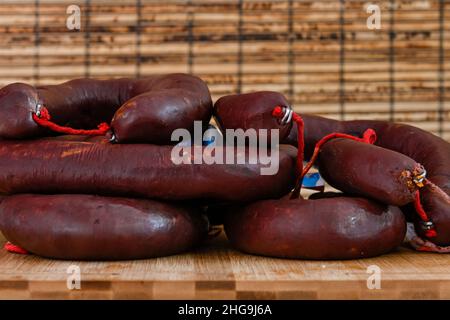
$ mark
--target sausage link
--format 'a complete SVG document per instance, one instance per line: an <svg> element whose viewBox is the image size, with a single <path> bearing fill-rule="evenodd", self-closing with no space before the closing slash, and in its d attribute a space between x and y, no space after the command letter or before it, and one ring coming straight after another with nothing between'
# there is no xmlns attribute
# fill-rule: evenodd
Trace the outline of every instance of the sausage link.
<svg viewBox="0 0 450 320"><path fill-rule="evenodd" d="M114 141L119 143L130 142L143 142L159 144L171 144L171 134L175 129L184 128L193 132L195 120L202 121L206 127L212 114L212 102L208 88L204 82L197 77L185 74L170 74L140 79L120 79L108 80L78 79L55 85L34 87L23 83L15 83L0 89L0 106L2 113L0 121L0 138L7 139L25 139L51 134L48 130L38 125L33 118L33 114L37 113L40 106L44 106L50 114L53 122L62 126L78 128L93 128L102 122L111 122L111 128L114 134Z"/></svg>
<svg viewBox="0 0 450 320"><path fill-rule="evenodd" d="M31 253L48 258L86 260L117 260L150 258L171 255L188 250L205 240L208 232L208 222L198 209L149 200L93 196L94 195L37 195L25 194L5 197L0 205L0 230L8 240Z"/></svg>
<svg viewBox="0 0 450 320"><path fill-rule="evenodd" d="M325 260L330 259L353 259L371 257L390 252L402 243L406 232L406 224L403 214L397 207L384 205L366 199L341 196L314 200L290 199L259 201L240 209L236 208L226 216L225 228L228 238L235 247L247 253L284 258Z"/></svg>

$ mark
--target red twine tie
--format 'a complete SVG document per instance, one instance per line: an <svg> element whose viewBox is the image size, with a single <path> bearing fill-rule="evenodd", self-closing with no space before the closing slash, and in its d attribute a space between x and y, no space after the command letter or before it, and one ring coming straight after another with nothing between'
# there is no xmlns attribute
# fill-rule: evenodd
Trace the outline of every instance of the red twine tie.
<svg viewBox="0 0 450 320"><path fill-rule="evenodd" d="M18 246L11 243L12 242L8 242L4 245L4 249L8 251L8 252L20 254L26 255L29 253L26 250Z"/></svg>
<svg viewBox="0 0 450 320"><path fill-rule="evenodd" d="M428 216L423 207L421 203L420 195L420 191L418 189L415 194L414 206L416 211L423 222L427 223L427 222L431 224L430 228L425 230L424 232L425 236L429 238L436 237L437 233L434 226Z"/></svg>
<svg viewBox="0 0 450 320"><path fill-rule="evenodd" d="M45 107L41 107L39 116L35 113L32 114L33 119L37 124L41 126L49 129L53 131L65 134L76 135L89 135L93 136L98 135L105 135L111 127L106 123L101 123L98 125L98 129L87 130L81 129L75 129L68 127L58 125L51 121L51 117L48 111Z"/></svg>
<svg viewBox="0 0 450 320"><path fill-rule="evenodd" d="M363 137L361 138L346 134L342 133L332 133L324 137L316 143L313 154L310 160L305 167L302 173L302 178L310 170L317 158L319 154L320 150L325 143L332 139L339 138L343 138L370 144L374 144L377 138L376 133L373 129L369 128L363 133Z"/></svg>
<svg viewBox="0 0 450 320"><path fill-rule="evenodd" d="M372 129L367 129L364 133L362 139L351 135L340 133L333 133L326 136L321 139L316 145L312 156L310 160L303 169L304 149L304 122L300 115L299 115L294 112L293 113L292 119L297 123L298 139L297 164L299 176L296 182L296 186L292 194L292 198L299 197L302 183L304 177L309 171L313 165L317 158L321 148L326 142L332 139L337 138L344 138L371 144L375 143L376 139L377 139L375 131ZM277 105L272 112L272 116L279 118L283 118L283 108Z"/></svg>
<svg viewBox="0 0 450 320"><path fill-rule="evenodd" d="M300 115L293 112L293 120L297 123L298 129L298 147L297 166L300 173L296 182L296 186L290 198L299 198L303 179L315 162L319 154L321 147L328 141L335 138L343 138L370 144L374 144L376 142L377 138L376 132L370 128L365 131L362 138L359 138L348 134L340 133L332 133L325 136L316 143L312 157L305 167L303 169L304 149L304 122ZM414 204L416 211L421 219L425 224L427 228L425 231L425 236L429 238L436 237L437 233L435 227L425 211L421 203L419 190L416 190ZM273 110L272 115L277 118L282 118L284 115L283 107L277 106ZM431 182L425 179L425 184L431 184Z"/></svg>

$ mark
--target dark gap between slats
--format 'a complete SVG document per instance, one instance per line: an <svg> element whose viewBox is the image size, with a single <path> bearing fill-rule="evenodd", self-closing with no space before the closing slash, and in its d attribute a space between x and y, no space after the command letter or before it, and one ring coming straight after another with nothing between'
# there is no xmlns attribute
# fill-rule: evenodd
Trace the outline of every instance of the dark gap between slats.
<svg viewBox="0 0 450 320"><path fill-rule="evenodd" d="M345 24L345 0L340 0L340 18L339 16L340 31L339 44L340 48L339 57L339 102L340 110L339 108L340 119L343 120L345 119L345 28L344 30Z"/></svg>
<svg viewBox="0 0 450 320"><path fill-rule="evenodd" d="M389 39L389 76L390 80L389 89L389 104L390 109L389 116L390 122L395 120L395 78L395 49L394 44L396 35L395 28L395 4L396 6L395 0L391 0L390 3L389 13L390 13Z"/></svg>
<svg viewBox="0 0 450 320"><path fill-rule="evenodd" d="M142 10L142 5L141 0L136 0L136 19L137 19L135 31L136 33L136 75L135 73L136 78L140 78L141 76L141 65L142 61L141 50L141 32Z"/></svg>
<svg viewBox="0 0 450 320"><path fill-rule="evenodd" d="M439 80L439 90L438 113L438 132L441 137L443 137L444 131L444 113L445 91L445 59L444 36L444 31L445 9L445 0L439 0L439 70L438 74Z"/></svg>
<svg viewBox="0 0 450 320"><path fill-rule="evenodd" d="M85 0L85 7L86 5L85 12L85 28L84 32L85 58L84 64L85 68L85 77L88 78L90 77L90 67L91 63L90 58L90 42L91 38L90 33L90 26L91 4L91 0Z"/></svg>
<svg viewBox="0 0 450 320"><path fill-rule="evenodd" d="M243 53L243 0L239 0L238 7L238 12L239 16L238 21L238 44L237 69L237 93L242 93L242 75Z"/></svg>
<svg viewBox="0 0 450 320"><path fill-rule="evenodd" d="M193 50L194 38L193 30L194 24L194 14L193 12L194 8L191 0L188 0L187 3L188 8L187 25L187 31L188 51L188 55L187 59L188 67L188 73L192 74L193 72L194 56Z"/></svg>
<svg viewBox="0 0 450 320"><path fill-rule="evenodd" d="M34 59L33 72L34 70L33 78L35 85L39 84L40 78L40 24L40 0L35 0L35 12L34 19L35 17L34 30L35 41L34 44L35 48Z"/></svg>
<svg viewBox="0 0 450 320"><path fill-rule="evenodd" d="M294 67L295 69L295 59L293 51L293 47L295 38L294 28L293 15L293 0L289 0L288 3L288 37L287 35L288 41L288 98L291 102L294 96L295 88L294 76L295 72Z"/></svg>

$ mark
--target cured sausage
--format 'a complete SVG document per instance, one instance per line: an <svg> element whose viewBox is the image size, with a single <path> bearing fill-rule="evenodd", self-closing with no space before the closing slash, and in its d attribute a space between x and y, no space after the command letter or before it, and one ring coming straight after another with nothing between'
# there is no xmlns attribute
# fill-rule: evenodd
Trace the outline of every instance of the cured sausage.
<svg viewBox="0 0 450 320"><path fill-rule="evenodd" d="M313 154L314 145L321 139L332 132L341 132L354 135L358 135L368 128L373 128L377 134L376 145L402 154L412 159L422 166L426 172L426 177L424 181L424 185L420 190L420 202L430 221L425 221L414 215L416 230L420 236L428 239L439 246L450 246L450 144L441 138L423 130L409 125L382 121L361 120L357 121L338 121L316 116L302 115L305 125L305 153L307 158ZM297 131L295 123L292 131L285 142L296 143ZM426 235L431 226L435 229L436 235L430 238ZM367 177L366 183L370 185L378 171ZM332 161L327 156L325 162ZM357 149L352 149L355 154ZM413 210L409 205L409 211Z"/></svg>
<svg viewBox="0 0 450 320"><path fill-rule="evenodd" d="M217 122L222 131L229 129L240 129L244 130L253 129L278 129L280 140L284 140L289 135L292 125L290 118L291 114L287 113L285 118L280 120L271 116L274 106L280 106L286 108L290 108L287 99L281 94L276 92L266 91L242 94L230 95L222 97L214 103L214 115ZM270 132L267 133L270 141Z"/></svg>
<svg viewBox="0 0 450 320"><path fill-rule="evenodd" d="M319 259L350 259L374 256L388 252L402 243L406 232L406 221L400 209L361 198L340 197L314 200L294 199L265 200L253 203L243 208L234 207L225 217L225 229L228 237L233 245L242 251L254 254L286 258ZM260 92L251 94L221 98L215 105L215 115L222 127L229 128L280 129L286 131L290 117L300 125L304 122L291 112L283 95L271 92ZM297 164L303 173L303 146L300 142ZM282 120L281 123L273 120L276 116ZM274 107L280 108L276 115ZM285 134L279 135L286 138ZM303 139L301 134L298 139Z"/></svg>
<svg viewBox="0 0 450 320"><path fill-rule="evenodd" d="M86 260L114 260L152 258L180 253L200 244L208 235L208 222L198 209L169 204L151 200L143 200L85 195L25 195L6 196L0 204L0 230L9 241L31 253L48 258Z"/></svg>
<svg viewBox="0 0 450 320"><path fill-rule="evenodd" d="M353 259L371 257L386 253L401 245L406 232L406 223L403 214L397 207L385 205L366 199L342 196L338 197L311 200L297 199L287 199L258 201L240 209L236 208L225 217L225 230L229 240L239 250L253 254L284 258L307 259Z"/></svg>
<svg viewBox="0 0 450 320"><path fill-rule="evenodd" d="M423 167L412 159L400 153L394 151L369 144L347 139L337 138L327 142L321 147L318 160L319 166L319 170L323 178L333 187L346 193L364 196L378 200L384 203L399 206L405 205L414 201L416 192L419 188L414 181L418 181L419 177L424 176L424 171Z"/></svg>
<svg viewBox="0 0 450 320"><path fill-rule="evenodd" d="M337 121L313 115L301 114L302 121L293 124L289 135L280 142L304 147L305 159L313 158L318 143L326 137L335 133L360 136L368 129L375 130L377 137L376 146L394 151L402 155L372 146L364 146L360 143L331 140L321 146L327 150L322 155L321 167L324 174L332 184L346 191L360 194L394 204L401 205L413 200L412 195L416 204L414 209L417 232L424 238L428 238L436 244L444 246L450 245L450 144L437 136L412 126L384 121ZM252 101L247 101L244 109L235 97L233 104L229 106L228 122L236 126L245 125L248 118L254 115L246 109L252 110ZM289 106L279 104L283 99L281 94L271 93L279 99L272 105L264 105L264 116L270 118L270 111L278 106L288 110ZM346 156L340 159L352 159L352 164L338 161L331 156L337 154L336 145L345 146ZM257 130L264 127L268 122L263 120L253 124ZM257 92L252 95L262 97L266 96L268 92ZM420 198L415 190L421 184L425 185L420 189ZM215 116L220 119L224 114L216 111ZM372 163L371 157L378 159L380 163ZM394 160L399 160L399 167L395 166ZM417 177L419 184L411 184ZM358 173L349 178L349 172ZM385 182L385 191L383 187L383 178ZM288 112L284 111L283 119ZM352 186L353 181L359 184ZM301 130L297 129L301 124ZM388 195L392 190L396 191ZM401 173L406 174L406 178Z"/></svg>
<svg viewBox="0 0 450 320"><path fill-rule="evenodd" d="M143 142L159 144L171 144L171 134L175 129L184 128L193 131L195 120L202 121L204 126L208 125L212 112L212 103L209 91L205 83L197 77L185 74L171 74L140 79L119 79L109 80L77 79L58 85L41 86L35 87L21 83L15 83L0 89L0 108L2 115L0 122L0 139L25 139L51 134L44 126L50 120L61 127L47 125L56 131L71 134L70 127L88 129L93 128L102 122L110 123L114 142L122 143L129 142ZM104 125L98 133L103 134L109 126ZM45 115L47 119L40 119Z"/></svg>
<svg viewBox="0 0 450 320"><path fill-rule="evenodd" d="M20 141L0 141L0 193L6 194L29 193L77 193L122 196L141 197L170 200L216 200L236 202L243 202L269 198L276 198L290 191L294 184L296 148L289 146L280 146L279 157L274 158L274 175L262 175L262 169L271 166L261 162L257 152L251 152L251 148L221 147L224 159L231 151L235 157L233 163L194 164L195 157L206 153L206 147L189 148L189 153L184 155L188 163L174 163L173 146L161 146L146 144L109 144L107 140L91 142L51 139ZM237 164L236 158L244 156L247 161L243 164Z"/></svg>

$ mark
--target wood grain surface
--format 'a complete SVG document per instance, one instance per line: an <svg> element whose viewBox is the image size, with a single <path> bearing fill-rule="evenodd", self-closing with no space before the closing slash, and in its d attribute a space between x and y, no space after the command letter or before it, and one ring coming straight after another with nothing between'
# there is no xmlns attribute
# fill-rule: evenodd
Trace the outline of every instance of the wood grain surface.
<svg viewBox="0 0 450 320"><path fill-rule="evenodd" d="M224 234L191 253L169 257L147 260L111 262L96 262L62 261L44 259L34 256L24 256L0 251L0 299L7 299L450 299L450 255L444 255L414 252L406 248L400 248L395 252L377 258L348 261L307 261L280 259L253 256L240 253L230 248ZM73 265L79 266L81 271L81 290L68 290L66 282L68 276L67 269ZM367 280L370 275L366 269L372 265L377 265L381 270L381 289L367 289Z"/></svg>

